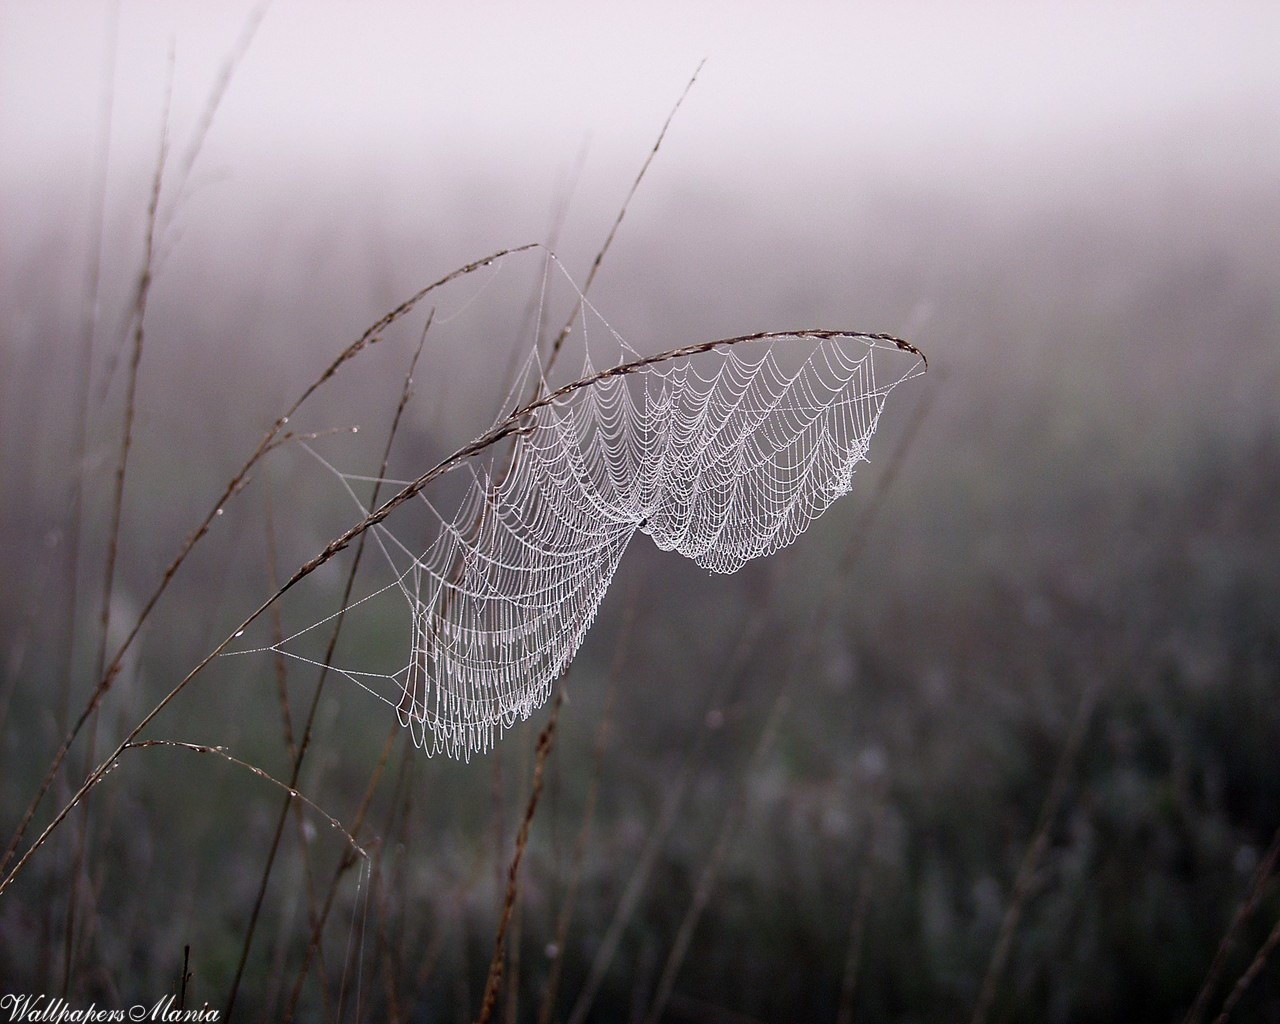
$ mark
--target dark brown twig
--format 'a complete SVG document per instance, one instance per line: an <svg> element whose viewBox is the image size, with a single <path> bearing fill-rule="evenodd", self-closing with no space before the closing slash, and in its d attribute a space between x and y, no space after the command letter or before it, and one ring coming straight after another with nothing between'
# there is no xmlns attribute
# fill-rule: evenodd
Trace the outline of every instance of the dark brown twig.
<svg viewBox="0 0 1280 1024"><path fill-rule="evenodd" d="M411 296L377 321L337 356L265 433L247 460L227 484L203 520L185 541L142 608L133 626L101 676L88 702L62 743L0 860L0 872L8 868L40 805L57 775L68 751L84 725L110 688L125 656L161 597L191 552L207 533L225 506L248 482L250 473L303 404L347 363L366 348L376 343L385 330L411 312L427 295L461 277L488 266L504 257L535 248L532 244L505 249L456 269ZM7 886L7 878L0 886L0 893Z"/></svg>
<svg viewBox="0 0 1280 1024"><path fill-rule="evenodd" d="M309 745L315 720L333 656L345 621L345 613L359 570L365 545L363 536L355 552L345 583L339 612L329 639L319 677L307 714L300 745L296 746L290 741L291 784L296 786ZM230 1019L253 939L260 910L279 849L289 805L287 801L282 807L262 874L257 895L228 997L224 1017ZM433 309L427 318L410 363L385 444L378 476L372 491L371 504L376 504L381 486L381 479L386 474L390 456L404 411L412 397L414 374L434 317ZM324 912L317 914L313 904L311 908L312 928L317 934L323 928ZM309 955L302 972L304 976L311 960ZM324 905L331 906L332 892ZM276 582L273 578L272 589L276 589Z"/></svg>
<svg viewBox="0 0 1280 1024"><path fill-rule="evenodd" d="M594 259L581 289L581 295L561 330L553 342L546 367L544 372L549 372L571 330L599 270L616 236L631 201L636 194L650 165L656 156L669 128L681 106L691 90L705 63L705 58L699 64L669 114L653 146L638 172L600 249Z"/></svg>
<svg viewBox="0 0 1280 1024"><path fill-rule="evenodd" d="M293 1020L305 980L309 973L311 963L318 957L325 927L335 902L341 879L356 862L348 850L346 855L340 860L324 901L312 927L303 963L296 976L290 999L282 1018L286 1023ZM394 719L380 756L355 815L352 827L352 834L358 834L362 829L378 784L384 772L399 729L398 723Z"/></svg>
<svg viewBox="0 0 1280 1024"><path fill-rule="evenodd" d="M285 594L422 491L426 486L504 439L528 432L528 419L539 410L601 381L635 373L657 364L748 343L765 341L850 339L862 342L883 342L917 355L924 362L923 354L912 344L887 334L810 329L797 331L759 332L692 345L645 357L579 378L521 408L470 443L457 450L402 488L398 493L334 539L323 550L299 567L284 585L264 601L199 662L141 719L112 755L91 773L66 806L55 816L0 883L0 894L6 890L31 858L76 805L105 775L115 759L189 684L243 632Z"/></svg>
<svg viewBox="0 0 1280 1024"><path fill-rule="evenodd" d="M351 855L367 859L367 853L341 823L312 800L262 769L227 752L224 747L163 739L127 741L119 749L120 755L127 751L161 747L190 751L194 753L214 755L245 769L276 787L285 791L291 801L299 801L326 820L330 827L346 839ZM108 771L113 770L118 763L114 760Z"/></svg>
<svg viewBox="0 0 1280 1024"><path fill-rule="evenodd" d="M770 747L790 707L792 693L801 674L800 667L810 661L819 636L823 633L837 602L837 592L848 581L867 544L870 531L878 516L882 503L932 406L932 391L917 407L914 417L894 452L871 500L865 508L839 559L837 571L828 578L825 595L814 607L810 623L790 661L789 669L759 735L736 793L726 809L717 838L670 950L651 1005L645 1019L647 1024L656 1024L661 1018L690 947L695 929L709 901L749 797L749 783ZM897 347L924 357L914 346L899 341Z"/></svg>
<svg viewBox="0 0 1280 1024"><path fill-rule="evenodd" d="M558 912L553 943L555 950L538 1015L538 1024L549 1024L554 1010L564 963L568 933L576 903L577 892L581 879L587 843L592 827L599 794L605 753L612 733L612 712L618 689L618 682L629 651L635 625L640 588L637 584L633 590L606 684L604 705L594 739L592 753L592 773L584 803L582 822L573 847L569 875L562 904Z"/></svg>
<svg viewBox="0 0 1280 1024"><path fill-rule="evenodd" d="M65 732L70 711L70 693L79 593L80 552L86 455L88 448L88 415L93 366L93 353L98 314L107 181L114 106L114 83L119 21L119 2L108 7L106 56L96 152L95 187L90 218L91 232L82 310L79 365L74 429L75 445L72 471L70 508L66 532L68 539L67 642L61 646L62 662L58 675L60 680L56 712L57 730ZM74 953L74 922L79 890L86 826L82 823L68 898L67 915L64 926L63 995L68 993ZM0 728L5 716L0 710Z"/></svg>
<svg viewBox="0 0 1280 1024"><path fill-rule="evenodd" d="M1263 897L1280 858L1280 829L1277 829L1263 858L1255 870L1249 892L1236 910L1229 925L1220 942L1195 1001L1185 1017L1184 1024L1198 1024L1202 1018L1218 982L1239 931L1257 908Z"/></svg>
<svg viewBox="0 0 1280 1024"><path fill-rule="evenodd" d="M109 641L111 600L113 593L123 511L124 494L137 405L137 389L144 344L145 315L153 277L153 263L157 213L168 152L170 107L174 69L171 51L162 118L159 149L147 211L143 261L134 301L135 330L127 383L119 454L115 470L106 560L103 578L100 618L100 639L95 672L101 677ZM62 992L64 999L68 993L76 952L76 920L80 898L81 879L88 840L88 821L82 818L73 855L65 923ZM95 759L97 715L92 718L88 751L86 755L86 770L92 769Z"/></svg>
<svg viewBox="0 0 1280 1024"><path fill-rule="evenodd" d="M101 633L96 672L100 678L105 667L110 625L110 605L113 588L128 462L132 446L134 420L136 415L137 387L144 344L144 321L153 278L153 263L157 214L169 144L169 108L172 89L173 68L171 54L168 85L166 92L159 150L147 212L143 264L135 293L133 345L125 397L120 449L114 475L114 484L100 617Z"/></svg>
<svg viewBox="0 0 1280 1024"><path fill-rule="evenodd" d="M1061 750L1050 785L1040 809L1037 827L1026 850L1015 879L1010 903L1002 920L997 939L971 1019L971 1024L984 1024L994 1003L998 986L1012 948L1013 939L1025 908L1034 890L1040 863L1048 847L1050 830L1064 799L1072 770L1092 716L1100 686L1101 675L1095 675L1086 686L1080 697L1070 730Z"/></svg>
<svg viewBox="0 0 1280 1024"><path fill-rule="evenodd" d="M1227 1024L1229 1017L1247 990L1262 971L1271 955L1280 943L1280 918L1278 918L1272 930L1258 951L1250 965L1237 981L1224 1001L1222 1009L1214 1024Z"/></svg>
<svg viewBox="0 0 1280 1024"><path fill-rule="evenodd" d="M104 71L103 103L99 118L100 134L97 145L96 187L91 218L90 258L87 270L81 328L79 370L75 408L75 462L72 474L71 508L67 530L69 547L68 642L62 646L64 660L57 713L58 730L65 732L70 711L70 691L77 606L85 464L88 447L88 415L93 366L93 354L98 318L108 165L114 106L114 81L119 19L119 4L117 0L109 6L107 62Z"/></svg>
<svg viewBox="0 0 1280 1024"><path fill-rule="evenodd" d="M524 815L517 834L514 854L508 871L506 897L494 945L494 951L490 964L480 1010L475 1024L488 1024L496 1002L503 971L506 935L518 892L518 873L527 844L531 825L543 787L543 773L547 757L554 743L556 726L563 699L563 687L556 692L547 723L539 735L536 747L532 787Z"/></svg>

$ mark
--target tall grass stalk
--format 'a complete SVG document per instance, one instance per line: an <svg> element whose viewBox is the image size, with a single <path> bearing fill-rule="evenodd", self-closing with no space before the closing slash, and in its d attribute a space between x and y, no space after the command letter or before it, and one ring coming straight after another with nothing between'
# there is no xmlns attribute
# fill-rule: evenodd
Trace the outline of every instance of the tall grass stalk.
<svg viewBox="0 0 1280 1024"><path fill-rule="evenodd" d="M123 512L125 488L137 408L137 390L144 345L146 312L153 279L157 215L169 148L169 121L175 61L171 52L161 124L159 148L147 210L142 266L135 291L133 343L126 384L120 445L114 474L105 566L103 574L100 615L100 634L95 673L99 678L103 676L110 634L111 610ZM76 949L76 919L88 840L89 824L86 812L81 815L75 837L64 929L62 997L68 996ZM88 746L85 754L86 772L91 770L96 759L97 709L90 718Z"/></svg>
<svg viewBox="0 0 1280 1024"><path fill-rule="evenodd" d="M1280 859L1280 829L1276 829L1266 852L1253 873L1249 891L1234 913L1230 922L1219 943L1200 989L1184 1020L1184 1024L1197 1024L1201 1021L1219 981L1240 930L1251 917L1266 894Z"/></svg>
<svg viewBox="0 0 1280 1024"><path fill-rule="evenodd" d="M538 1014L538 1024L550 1024L555 1007L565 959L569 928L572 920L583 869L587 844L590 836L598 801L605 754L612 734L613 710L622 671L629 654L635 626L640 585L636 584L632 589L622 627L606 682L603 707L592 745L592 767L579 830L572 849L569 874L557 916L553 942L554 950Z"/></svg>
<svg viewBox="0 0 1280 1024"><path fill-rule="evenodd" d="M554 743L558 718L563 701L564 690L562 686L556 692L547 721L538 737L531 789L525 811L516 836L515 849L508 869L505 899L494 943L494 950L488 970L484 991L475 1024L488 1024L496 1004L499 988L502 980L507 931L517 899L520 866L527 846L530 830L543 788L543 777L546 761Z"/></svg>
<svg viewBox="0 0 1280 1024"><path fill-rule="evenodd" d="M825 631L833 611L838 605L839 591L848 584L866 547L870 533L878 518L885 496L889 492L931 409L933 392L929 390L918 405L907 429L891 456L888 464L839 557L836 571L828 577L824 594L813 607L810 621L789 661L789 666L755 744L738 786L724 813L718 833L670 949L645 1019L646 1024L656 1024L662 1018L693 939L693 934L709 902L749 799L750 785L791 706L792 696L803 666L811 663L818 639Z"/></svg>
<svg viewBox="0 0 1280 1024"><path fill-rule="evenodd" d="M233 475L196 529L189 535L169 564L95 687L84 709L60 746L0 860L0 872L8 869L37 811L79 732L106 694L127 653L166 590L195 547L206 536L228 502L249 484L251 474L263 457L290 435L285 426L304 404L358 354L379 341L384 331L413 311L426 296L453 281L487 267L504 257L536 248L536 242L502 250L458 268L431 283L382 316L353 342L344 349L266 431L240 469ZM315 559L266 604L260 607L241 628L247 627L288 588L326 562L372 524L354 528L349 537L339 539L336 549ZM214 652L207 656L156 710L156 714L196 674L223 651L234 637L234 630ZM18 871L15 866L0 883L0 894L7 888ZM431 479L450 468L433 468ZM51 825L55 827L65 816L66 808ZM34 850L32 846L19 861L25 862ZM413 495L409 494L395 502L396 507ZM418 484L415 494L430 480ZM392 510L386 508L378 522ZM76 800L87 790L82 786Z"/></svg>
<svg viewBox="0 0 1280 1024"><path fill-rule="evenodd" d="M311 740L316 716L329 673L329 667L341 635L347 607L352 594L365 548L365 538L362 534L358 542L347 574L339 607L298 745L290 751L291 770L290 785L296 787ZM287 801L279 813L236 969L228 996L224 1015L229 1019L233 1010L253 939L257 921L278 852L289 806ZM405 376L384 447L377 482L373 484L369 507L376 507L391 454L404 412L413 394L415 372L434 318L434 309L428 314ZM313 929L320 927L318 921L313 921Z"/></svg>
<svg viewBox="0 0 1280 1024"><path fill-rule="evenodd" d="M985 1024L991 1012L1020 921L1036 888L1039 866L1048 848L1050 831L1059 814L1077 757L1093 715L1101 684L1101 675L1095 675L1080 696L1070 729L1064 742L1048 789L1038 815L1038 823L1017 871L1009 904L1003 917L971 1019L971 1024Z"/></svg>

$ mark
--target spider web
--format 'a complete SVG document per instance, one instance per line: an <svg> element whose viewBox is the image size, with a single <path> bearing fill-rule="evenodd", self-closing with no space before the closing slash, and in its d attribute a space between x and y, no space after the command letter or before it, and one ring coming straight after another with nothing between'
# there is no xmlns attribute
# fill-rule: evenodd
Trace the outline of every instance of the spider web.
<svg viewBox="0 0 1280 1024"><path fill-rule="evenodd" d="M393 706L419 747L461 758L490 749L501 732L540 707L582 644L627 547L638 531L715 573L730 573L793 542L831 503L850 490L855 469L866 458L887 394L924 368L886 338L828 331L773 334L604 377L562 395L551 390L534 350L511 394L525 394L531 386L551 399L525 416L511 446L465 465L466 491L455 512L444 515L423 491L417 496L434 520L434 538L422 551L408 547L383 523L373 534L396 578L355 604L398 591L408 609L408 659L396 673L378 673L331 667ZM305 661L292 642L337 616L340 612L267 649ZM351 481L369 479L341 473L313 451L340 479L359 506ZM609 327L623 355L636 353ZM887 377L877 363L888 359L897 366ZM584 344L587 313L598 314L582 299ZM596 374L587 352L582 377Z"/></svg>

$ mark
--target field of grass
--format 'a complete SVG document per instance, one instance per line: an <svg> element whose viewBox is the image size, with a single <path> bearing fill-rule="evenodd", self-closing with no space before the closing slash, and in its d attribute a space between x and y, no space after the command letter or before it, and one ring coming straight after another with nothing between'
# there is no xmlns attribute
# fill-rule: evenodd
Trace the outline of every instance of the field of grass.
<svg viewBox="0 0 1280 1024"><path fill-rule="evenodd" d="M1001 202L961 179L929 187L871 176L835 227L811 209L743 209L732 184L662 178L669 138L636 192L590 297L607 322L644 353L754 330L808 327L886 331L909 337L929 354L930 373L894 392L855 487L789 549L718 577L637 539L553 702L468 763L423 754L388 709L340 674L270 653L214 658L113 763L102 761L186 674L360 513L337 479L307 449L348 473L410 480L490 427L542 317L552 336L576 298L563 280L542 296L542 253L513 254L444 285L327 373L325 367L405 298L469 260L564 231L555 248L581 288L635 169L545 225L515 184L467 199L465 169L437 183L455 210L389 214L374 195L300 209L287 185L247 198L187 197L176 178L200 140L176 125L162 175L144 163L115 168L99 266L72 177L18 183L0 285L0 831L9 876L0 895L0 993L44 993L79 1006L150 1005L168 993L244 1020L895 1021L1271 1020L1280 1016L1280 517L1280 298L1274 273L1280 206L1266 173L1094 180ZM378 672L401 665L408 640L402 605L356 600L389 582L374 550L354 543L289 591L232 648L266 647L347 607L332 663ZM431 519L406 508L389 522L409 546L430 541ZM24 862L23 857L100 763L110 767ZM584 353L574 335L560 372L576 376ZM283 424L277 420L314 381L321 385ZM331 619L307 651L323 661Z"/></svg>

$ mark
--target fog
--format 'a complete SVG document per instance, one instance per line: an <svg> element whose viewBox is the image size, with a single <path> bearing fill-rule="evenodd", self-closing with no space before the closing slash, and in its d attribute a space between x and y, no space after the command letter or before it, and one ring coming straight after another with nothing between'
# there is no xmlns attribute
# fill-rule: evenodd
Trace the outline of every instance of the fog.
<svg viewBox="0 0 1280 1024"><path fill-rule="evenodd" d="M801 4L774 11L723 4L169 4L0 5L0 535L0 816L7 839L129 625L146 623L32 823L43 828L94 763L291 571L352 523L358 510L332 472L292 441L255 467L149 613L142 611L171 560L270 425L347 344L408 296L466 262L533 241L556 250L569 282L536 249L450 283L327 380L288 426L344 472L373 475L428 308L434 316L387 474L409 479L492 424L524 354L567 316L625 200L627 209L590 291L593 359L618 356L609 328L642 353L759 330L813 327L898 333L928 353L930 373L894 391L855 487L790 548L725 578L635 542L567 679L563 708L515 725L494 753L464 765L412 749L388 708L336 676L318 699L302 793L356 834L374 866L361 875L311 804L287 831L252 944L245 938L281 802L263 778L191 750L131 750L0 897L0 993L31 990L119 1007L169 992L190 944L196 1001L225 1008L244 954L237 1018L475 1019L543 729L558 721L503 959L505 1019L578 1019L1181 1020L1203 987L1214 1013L1273 927L1280 729L1276 498L1280 491L1280 66L1280 10L1269 4ZM313 666L263 656L217 659L145 735L214 745L284 780L316 687ZM254 646L327 619L339 604L350 551L296 588L243 641ZM353 607L334 663L368 669L400 664L404 623L373 605ZM128 389L136 386L118 546L111 527ZM1250 986L1240 1017L1280 1013L1274 971ZM313 964L309 938L331 876L337 894ZM388 583L386 569L363 564L354 595ZM117 545L106 643L103 569ZM414 544L431 526L405 516L393 528ZM584 365L575 335L556 379ZM1218 944L1234 926L1232 954L1211 970ZM157 215L147 214L163 146ZM1257 912L1230 925L1249 891Z"/></svg>

